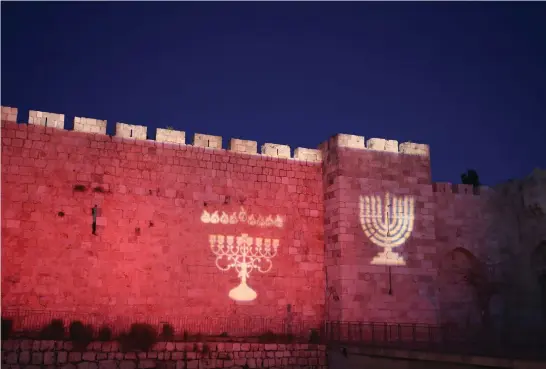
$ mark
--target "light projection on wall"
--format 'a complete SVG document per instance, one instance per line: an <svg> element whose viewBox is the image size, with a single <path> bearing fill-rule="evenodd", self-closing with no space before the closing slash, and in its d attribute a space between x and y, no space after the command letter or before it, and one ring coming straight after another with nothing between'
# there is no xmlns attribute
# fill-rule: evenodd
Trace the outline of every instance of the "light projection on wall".
<svg viewBox="0 0 546 369"><path fill-rule="evenodd" d="M279 215L274 216L270 215L265 216L252 214L248 215L242 207L239 213L234 212L230 215L223 211L220 213L217 211L210 213L204 210L200 218L203 223L233 225L240 223L245 223L254 226L265 228L273 227L282 228L284 224L283 218Z"/></svg>
<svg viewBox="0 0 546 369"><path fill-rule="evenodd" d="M401 245L410 237L414 224L414 199L410 196L396 197L387 192L383 200L378 196L360 196L360 222L366 236L376 245L383 248L385 250L374 257L371 264L380 265L405 265L405 259L392 249Z"/></svg>
<svg viewBox="0 0 546 369"><path fill-rule="evenodd" d="M271 270L272 266L272 260L277 254L279 243L278 239L250 237L246 233L239 236L209 235L209 241L211 250L216 256L216 267L222 271L227 271L231 269L235 269L241 282L238 286L230 290L229 295L230 298L237 301L251 301L257 298L257 294L253 289L248 286L247 281L249 279L251 272L255 270L261 273L265 273Z"/></svg>

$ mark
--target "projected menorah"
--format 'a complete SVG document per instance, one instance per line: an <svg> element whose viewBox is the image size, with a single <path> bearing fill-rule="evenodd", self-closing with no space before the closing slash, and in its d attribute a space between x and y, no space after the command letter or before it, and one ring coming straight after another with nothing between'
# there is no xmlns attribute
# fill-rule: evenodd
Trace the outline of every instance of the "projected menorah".
<svg viewBox="0 0 546 369"><path fill-rule="evenodd" d="M380 196L360 196L360 222L366 236L376 245L385 249L374 257L371 263L381 265L405 265L404 257L393 251L393 248L400 246L410 237L414 224L414 198L409 196L398 197L392 196L387 191L383 202Z"/></svg>
<svg viewBox="0 0 546 369"><path fill-rule="evenodd" d="M211 250L216 256L216 265L219 270L226 271L232 269L236 270L241 281L238 286L230 290L229 297L237 301L251 301L257 298L257 293L247 285L247 280L254 269L261 273L265 273L272 269L272 265L271 258L276 257L279 244L279 240L277 239L250 237L245 233L240 236L209 235L209 241Z"/></svg>

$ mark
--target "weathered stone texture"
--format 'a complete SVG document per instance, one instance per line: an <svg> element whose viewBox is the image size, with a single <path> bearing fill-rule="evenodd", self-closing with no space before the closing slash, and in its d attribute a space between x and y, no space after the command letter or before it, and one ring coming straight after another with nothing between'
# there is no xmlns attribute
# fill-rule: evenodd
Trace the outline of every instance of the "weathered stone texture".
<svg viewBox="0 0 546 369"><path fill-rule="evenodd" d="M324 282L323 266L321 163L285 161L263 156L251 156L224 150L213 151L191 146L174 147L153 142L49 129L3 122L2 171L2 271L3 308L68 311L74 307L84 321L91 309L106 323L128 325L138 313L159 319L184 316L194 319L205 317L221 317L223 326L213 328L222 334L228 321L243 320L239 316L252 315L261 326L265 317L286 318L289 303L293 318L319 322L324 310ZM258 295L256 302L235 307L227 293L239 283L236 270L223 272L218 269L209 242L210 234L239 236L244 233L252 237L279 239L278 254L271 259L272 267L268 273L253 271L248 282ZM204 211L230 214L244 212L257 223L222 224L203 223L200 218ZM96 234L92 233L93 216L91 210L96 205ZM278 226L268 225L267 219L278 218ZM279 330L284 327L279 319Z"/></svg>
<svg viewBox="0 0 546 369"><path fill-rule="evenodd" d="M106 120L101 120L90 118L78 117L74 117L74 131L85 132L91 133L106 134L107 122Z"/></svg>
<svg viewBox="0 0 546 369"><path fill-rule="evenodd" d="M179 131L171 129L164 129L158 128L156 131L156 142L162 142L176 144L185 145L185 131Z"/></svg>
<svg viewBox="0 0 546 369"><path fill-rule="evenodd" d="M61 129L64 129L64 118L65 118L64 114L48 113L49 112L33 111L31 110L29 113L29 117L28 124L35 125L43 126Z"/></svg>
<svg viewBox="0 0 546 369"><path fill-rule="evenodd" d="M271 143L266 143L262 145L261 150L262 155L274 157L279 158L290 158L291 156L290 147L286 145L275 144Z"/></svg>
<svg viewBox="0 0 546 369"><path fill-rule="evenodd" d="M123 123L118 122L116 125L116 129L115 133L116 137L132 139L145 140L147 139L147 126L134 125Z"/></svg>
<svg viewBox="0 0 546 369"><path fill-rule="evenodd" d="M166 369L215 368L237 369L247 366L251 368L265 368L286 367L290 365L293 369L312 367L319 369L327 369L326 348L322 345L300 344L264 344L210 343L184 344L180 351L169 352L170 357L166 357L165 347L170 343L159 343L150 352L125 353L125 357L113 359L104 359L99 356L104 353L110 353L108 343L92 343L87 348L88 352L81 353L61 351L56 353L52 348L43 352L34 351L18 353L14 348L14 341L3 341L3 354L2 365L26 365L30 363L29 358L33 358L31 364L38 368L44 365L60 366L64 368L93 369L138 369L162 368ZM70 363L66 365L66 357L68 353Z"/></svg>
<svg viewBox="0 0 546 369"><path fill-rule="evenodd" d="M38 112L30 113L29 125L15 123L18 110L2 106L2 309L77 311L69 317L84 320L92 310L96 320L124 329L143 315L154 321L220 317L214 334L241 324L282 331L284 319L294 319L316 328L323 319L419 323L447 323L470 327L487 317L497 325L512 321L530 326L540 318L540 276L546 273L546 177L541 169L526 178L493 188L431 182L429 145L373 138L339 134L320 145L318 150L297 148L291 160L290 146L264 143L259 156L256 142L232 138L228 150L222 150L222 137L195 133L193 145L185 145L185 132L158 130L156 142L146 140L146 127L117 123L116 137L94 134L88 119L75 118L75 132L63 131L64 115ZM265 274L253 269L247 282L257 293L256 301L234 305L227 293L240 282L236 270L221 271L210 243L245 234L254 239L278 240L278 252ZM373 218L360 200L369 196L385 199L385 194L414 201L412 229L394 250L405 263L388 266L374 261L383 248L365 230L388 232L398 223L383 226L385 207L377 208ZM481 278L499 290L482 309L484 294L468 280L479 269ZM166 343L161 357L177 367L178 344ZM137 358L125 357L112 345L106 358L136 366ZM50 356L30 356L32 347L21 347L18 360L50 362ZM58 361L81 362L67 354L71 347L56 346ZM94 125L102 134L107 122L95 120ZM280 359L275 356L262 358L264 362ZM390 215L399 209L391 202ZM251 315L254 325L242 322Z"/></svg>
<svg viewBox="0 0 546 369"><path fill-rule="evenodd" d="M220 136L216 136L196 133L194 136L193 145L197 147L201 147L215 149L222 149L222 137Z"/></svg>
<svg viewBox="0 0 546 369"><path fill-rule="evenodd" d="M229 146L229 150L242 153L251 154L257 154L257 142L255 141L244 140L233 138L230 141Z"/></svg>
<svg viewBox="0 0 546 369"><path fill-rule="evenodd" d="M1 106L1 119L2 121L13 122L17 122L17 119L18 109L13 107Z"/></svg>

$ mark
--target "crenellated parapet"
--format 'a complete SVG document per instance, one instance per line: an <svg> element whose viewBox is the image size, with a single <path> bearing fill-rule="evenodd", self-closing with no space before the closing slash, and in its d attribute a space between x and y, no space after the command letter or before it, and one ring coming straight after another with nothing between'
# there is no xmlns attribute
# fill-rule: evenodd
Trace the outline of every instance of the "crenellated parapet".
<svg viewBox="0 0 546 369"><path fill-rule="evenodd" d="M102 134L106 134L107 120L101 120L89 118L79 117L74 117L74 131L83 132Z"/></svg>
<svg viewBox="0 0 546 369"><path fill-rule="evenodd" d="M64 114L51 113L31 110L29 114L28 124L38 125L42 126L55 128L60 129L64 129L64 118L65 118Z"/></svg>
<svg viewBox="0 0 546 369"><path fill-rule="evenodd" d="M491 193L494 191L490 187L484 186L474 187L473 185L461 184L456 184L445 182L437 182L432 184L433 188L433 192L438 193L450 194L469 195L479 195Z"/></svg>
<svg viewBox="0 0 546 369"><path fill-rule="evenodd" d="M2 106L1 109L1 120L4 121L13 122L17 122L18 109L12 107Z"/></svg>
<svg viewBox="0 0 546 369"><path fill-rule="evenodd" d="M389 140L381 138L371 138L366 141L364 136L345 134L339 134L330 138L327 142L327 147L339 147L423 156L429 156L429 145L409 142L399 143L395 140ZM258 145L257 141L246 140L238 138L232 138L228 144L227 150L248 155L260 155L271 158L299 160L314 163L322 162L323 154L321 150L300 147L295 149L292 156L291 149L288 145L272 143L263 143L258 153ZM186 143L186 132L172 129L157 128L155 142L170 145L185 145L223 151L222 137L199 133L194 133L192 144ZM64 129L65 115L31 110L29 114L28 124L60 129ZM146 126L117 122L115 126L115 136L123 139L148 140L148 130ZM106 134L107 121L93 118L74 117L74 131L95 134ZM2 106L2 121L9 122L17 122L17 108ZM324 148L324 144L320 146Z"/></svg>
<svg viewBox="0 0 546 369"><path fill-rule="evenodd" d="M366 141L364 136L360 136L347 134L337 134L321 145L321 148L325 149L326 147L330 148L339 147L368 150L414 155L430 157L430 152L429 145L410 142L399 143L395 140L389 140L381 138L371 138Z"/></svg>

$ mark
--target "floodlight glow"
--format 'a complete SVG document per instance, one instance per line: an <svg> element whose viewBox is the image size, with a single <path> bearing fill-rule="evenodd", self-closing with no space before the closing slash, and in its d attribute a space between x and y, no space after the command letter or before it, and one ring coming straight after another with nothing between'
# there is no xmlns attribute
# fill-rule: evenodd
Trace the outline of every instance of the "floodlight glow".
<svg viewBox="0 0 546 369"><path fill-rule="evenodd" d="M245 233L240 236L209 235L209 241L211 250L216 256L216 265L219 270L226 271L233 268L238 272L238 276L241 280L240 284L229 292L229 297L236 301L251 301L257 298L257 294L253 289L248 286L247 281L252 271L256 270L262 273L266 273L271 270L272 266L271 258L276 257L279 245L279 239L260 238L258 237L254 238L250 237ZM223 266L222 261L228 261Z"/></svg>
<svg viewBox="0 0 546 369"><path fill-rule="evenodd" d="M201 222L208 224L222 224L226 225L230 224L232 225L240 223L245 223L253 226L257 226L263 228L273 227L282 228L284 224L283 218L279 215L274 216L270 215L265 216L252 214L248 216L245 210L241 207L241 211L237 214L235 211L229 216L224 210L220 213L217 211L210 213L208 211L204 210L201 216Z"/></svg>
<svg viewBox="0 0 546 369"><path fill-rule="evenodd" d="M360 222L366 236L377 246L385 249L372 259L371 264L380 265L405 265L405 261L403 257L397 253L392 251L392 249L403 244L410 237L414 224L414 198L409 196L399 197L392 196L392 204L391 201L391 196L388 192L385 194L384 205L382 199L378 196L360 196Z"/></svg>

